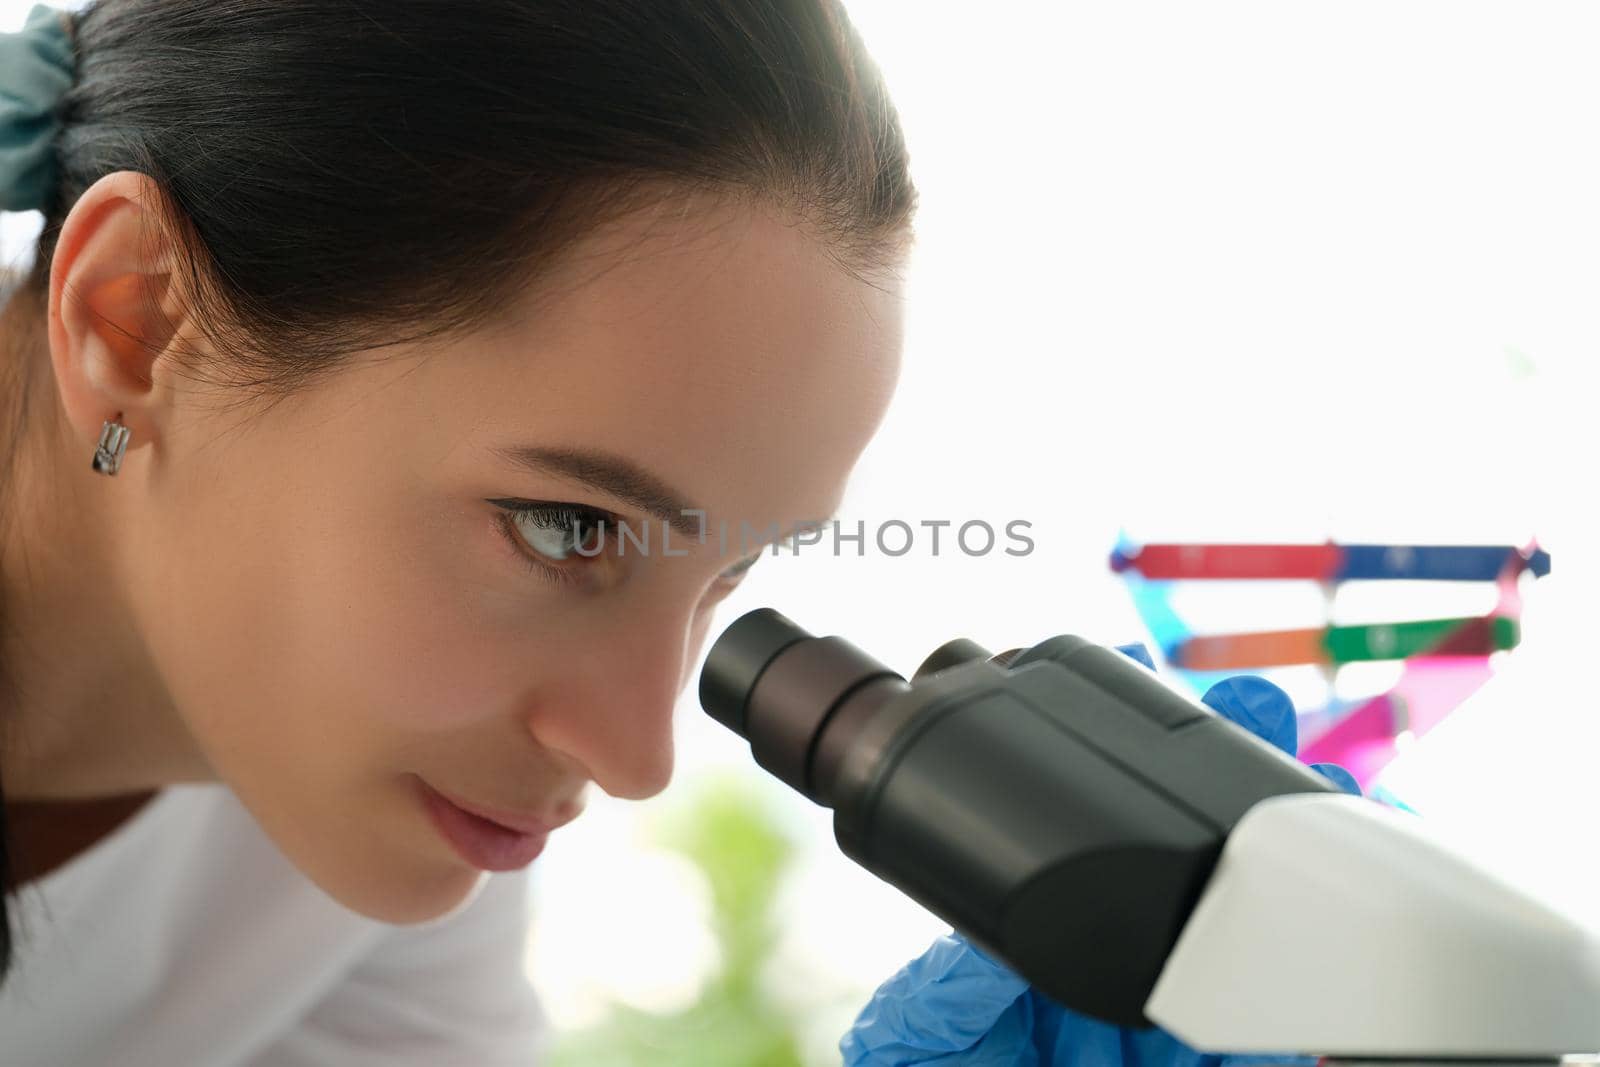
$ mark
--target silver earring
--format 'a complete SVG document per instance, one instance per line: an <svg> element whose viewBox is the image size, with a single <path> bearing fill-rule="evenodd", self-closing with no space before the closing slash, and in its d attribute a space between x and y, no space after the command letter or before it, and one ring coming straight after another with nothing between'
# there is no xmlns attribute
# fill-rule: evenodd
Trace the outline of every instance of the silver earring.
<svg viewBox="0 0 1600 1067"><path fill-rule="evenodd" d="M119 422L122 412L118 412L115 420L106 420L103 424L100 437L92 461L92 469L112 477L118 472L123 455L126 449L130 430Z"/></svg>

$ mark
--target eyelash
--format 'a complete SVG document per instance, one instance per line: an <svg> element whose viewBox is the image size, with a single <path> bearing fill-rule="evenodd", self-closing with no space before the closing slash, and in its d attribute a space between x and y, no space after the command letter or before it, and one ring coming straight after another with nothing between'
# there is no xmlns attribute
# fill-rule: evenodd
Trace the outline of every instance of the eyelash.
<svg viewBox="0 0 1600 1067"><path fill-rule="evenodd" d="M516 521L518 517L533 516L536 525L547 529L570 530L578 523L618 526L617 516L609 512L583 505L510 500L489 501L503 510L496 524L529 572L575 587L583 581L582 576L572 569L545 562L518 531ZM744 577L760 558L759 552L724 572L720 579L732 586Z"/></svg>
<svg viewBox="0 0 1600 1067"><path fill-rule="evenodd" d="M498 500L492 502L504 512L498 517L497 526L530 572L567 585L577 586L584 579L576 570L544 561L518 531L517 520L524 517L531 518L537 527L555 530L571 530L579 524L616 526L616 517L609 512L581 505ZM583 557L591 560L597 557Z"/></svg>

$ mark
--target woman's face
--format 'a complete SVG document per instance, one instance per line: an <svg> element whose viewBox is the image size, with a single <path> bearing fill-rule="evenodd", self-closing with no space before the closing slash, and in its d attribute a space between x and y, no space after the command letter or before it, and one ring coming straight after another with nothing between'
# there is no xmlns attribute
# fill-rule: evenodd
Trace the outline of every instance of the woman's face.
<svg viewBox="0 0 1600 1067"><path fill-rule="evenodd" d="M842 272L806 233L748 207L699 203L639 213L587 241L533 304L493 331L425 347L382 351L253 420L176 408L161 430L162 464L121 544L137 622L160 674L200 750L292 861L347 907L390 922L424 921L460 904L481 877L434 826L420 783L463 801L562 823L576 814L588 781L619 798L648 798L666 787L673 765L671 714L706 639L714 608L739 579L743 561L800 524L834 514L850 471L882 418L898 374L901 298L893 278L867 284ZM661 507L674 516L679 505L703 510L710 537L698 544L694 514L662 545ZM611 528L598 555L594 516L627 522L635 538L621 542ZM714 531L725 521L731 533L725 555ZM743 519L752 535L741 553L736 534Z"/></svg>

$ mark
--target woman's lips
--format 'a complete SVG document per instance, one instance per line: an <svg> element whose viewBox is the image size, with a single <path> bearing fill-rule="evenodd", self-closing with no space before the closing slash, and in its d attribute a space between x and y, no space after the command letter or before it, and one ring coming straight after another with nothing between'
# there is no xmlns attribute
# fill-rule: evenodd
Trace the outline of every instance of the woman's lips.
<svg viewBox="0 0 1600 1067"><path fill-rule="evenodd" d="M487 871L507 871L523 867L532 862L544 849L549 831L541 828L532 833L514 829L468 811L447 799L419 778L423 803L438 831L463 859L474 866ZM531 821L523 824L531 827Z"/></svg>
<svg viewBox="0 0 1600 1067"><path fill-rule="evenodd" d="M497 824L507 829L524 834L547 834L567 822L570 818L549 821L527 814L475 804L441 792L441 797L467 813Z"/></svg>

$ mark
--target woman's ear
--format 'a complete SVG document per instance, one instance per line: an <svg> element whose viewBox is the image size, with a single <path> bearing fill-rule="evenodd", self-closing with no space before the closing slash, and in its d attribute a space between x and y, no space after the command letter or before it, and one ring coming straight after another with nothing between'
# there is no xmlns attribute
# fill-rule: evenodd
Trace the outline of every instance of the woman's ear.
<svg viewBox="0 0 1600 1067"><path fill-rule="evenodd" d="M57 387L74 434L83 440L85 456L92 451L105 420L117 418L130 429L133 448L156 439L166 381L164 354L168 354L185 314L172 285L173 247L155 209L159 190L146 174L121 170L98 179L73 205L58 237L51 268L48 310L48 335Z"/></svg>

